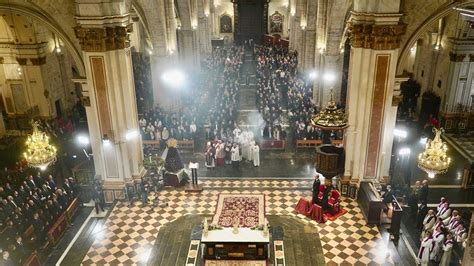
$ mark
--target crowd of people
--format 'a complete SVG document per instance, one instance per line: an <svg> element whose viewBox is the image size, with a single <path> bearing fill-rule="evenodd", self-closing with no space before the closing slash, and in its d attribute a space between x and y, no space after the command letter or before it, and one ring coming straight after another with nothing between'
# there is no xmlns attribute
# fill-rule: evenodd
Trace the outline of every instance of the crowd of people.
<svg viewBox="0 0 474 266"><path fill-rule="evenodd" d="M239 102L239 94L240 86L239 81L241 73L241 67L243 63L244 49L243 47L234 46L236 47L224 48L224 53L218 53L218 58L217 62L221 62L221 64L213 67L218 69L223 68L223 74L216 73L223 76L222 85L216 85L216 91L214 95L214 103L211 103L211 107L209 111L210 127L206 134L208 139L222 139L229 136L236 126L236 122Z"/></svg>
<svg viewBox="0 0 474 266"><path fill-rule="evenodd" d="M257 61L257 108L263 117L264 123L264 128L263 137L273 139L281 139L283 107L289 100L289 92L297 73L297 67L298 61L297 56L297 52L289 50L283 47L259 46L255 46L254 51Z"/></svg>
<svg viewBox="0 0 474 266"><path fill-rule="evenodd" d="M193 108L188 108L182 112L172 113L163 111L162 108L157 106L151 110L144 113L142 117L139 120L140 130L144 140L157 140L165 142L169 139L172 138L180 140L189 140L194 139L197 130L196 117L192 112Z"/></svg>
<svg viewBox="0 0 474 266"><path fill-rule="evenodd" d="M75 181L72 177L64 180L64 183L60 188L54 179L51 175L45 178L39 173L35 176L29 175L16 186L7 180L3 179L0 188L0 240L0 247L4 261L20 265L27 259L31 252L31 248L42 247L47 244L47 233L56 220L67 208L70 203L78 194L78 187ZM24 243L32 239L23 239L24 233L31 225L33 228L33 243L37 245L31 246Z"/></svg>
<svg viewBox="0 0 474 266"><path fill-rule="evenodd" d="M436 209L429 209L426 202L428 191L428 185L426 180L421 184L417 182L414 195L420 202L417 213L417 226L420 231L420 246L417 257L421 265L429 265L431 260L443 266L450 265L452 255L452 251L455 246L461 249L465 247L468 234L466 227L458 210L453 210L450 206L446 198L442 197Z"/></svg>
<svg viewBox="0 0 474 266"><path fill-rule="evenodd" d="M221 48L215 49L211 55L205 59L203 65L204 70L201 76L193 78L191 88L183 95L179 97L182 103L178 111L169 111L157 106L145 112L140 116L139 123L141 133L143 140L163 140L163 142L171 138L179 140L191 140L195 138L196 132L206 126L206 136L208 140L220 139L228 135L235 128L238 104L239 80L244 51L242 47L235 46L227 48Z"/></svg>

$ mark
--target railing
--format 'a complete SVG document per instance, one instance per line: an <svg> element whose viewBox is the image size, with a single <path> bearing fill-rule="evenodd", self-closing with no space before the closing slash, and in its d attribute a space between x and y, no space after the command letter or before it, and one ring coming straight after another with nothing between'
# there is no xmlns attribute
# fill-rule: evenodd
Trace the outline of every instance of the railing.
<svg viewBox="0 0 474 266"><path fill-rule="evenodd" d="M177 148L183 150L190 150L194 151L194 140L177 140ZM160 146L161 141L157 140L143 140L142 143L145 147L145 145L150 146Z"/></svg>
<svg viewBox="0 0 474 266"><path fill-rule="evenodd" d="M315 149L317 145L318 145L322 144L322 140L318 139L319 140L297 140L296 143L296 149L305 148L310 148Z"/></svg>

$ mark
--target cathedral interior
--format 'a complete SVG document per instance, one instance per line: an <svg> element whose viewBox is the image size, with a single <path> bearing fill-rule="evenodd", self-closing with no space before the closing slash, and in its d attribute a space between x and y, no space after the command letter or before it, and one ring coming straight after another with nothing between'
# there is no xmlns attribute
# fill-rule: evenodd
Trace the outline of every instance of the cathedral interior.
<svg viewBox="0 0 474 266"><path fill-rule="evenodd" d="M388 265L474 265L474 0L19 0L0 0L0 265L187 265L228 266Z"/></svg>

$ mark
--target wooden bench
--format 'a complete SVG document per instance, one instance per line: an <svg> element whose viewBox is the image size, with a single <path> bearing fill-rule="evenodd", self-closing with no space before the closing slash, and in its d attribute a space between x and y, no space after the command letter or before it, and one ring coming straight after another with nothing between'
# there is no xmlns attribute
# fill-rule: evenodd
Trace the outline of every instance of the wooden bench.
<svg viewBox="0 0 474 266"><path fill-rule="evenodd" d="M24 266L40 266L41 264L36 250L34 250L30 255L22 264Z"/></svg>
<svg viewBox="0 0 474 266"><path fill-rule="evenodd" d="M192 150L194 153L194 140L177 140L177 148L180 150ZM159 147L160 145L160 141L156 140L145 140L141 143L145 146L152 146Z"/></svg>
<svg viewBox="0 0 474 266"><path fill-rule="evenodd" d="M77 210L78 210L79 204L78 197L74 198L72 202L70 203L65 212L69 223L70 224L72 223L72 219Z"/></svg>
<svg viewBox="0 0 474 266"><path fill-rule="evenodd" d="M48 239L52 246L55 246L66 231L69 225L68 219L66 215L66 213L62 213L52 226L48 231Z"/></svg>
<svg viewBox="0 0 474 266"><path fill-rule="evenodd" d="M177 143L177 148L181 150L192 150L194 153L194 140L178 140Z"/></svg>
<svg viewBox="0 0 474 266"><path fill-rule="evenodd" d="M261 146L261 150L285 150L286 144L286 142L282 140L262 140L260 144Z"/></svg>
<svg viewBox="0 0 474 266"><path fill-rule="evenodd" d="M33 235L34 229L32 225L30 225L25 231L23 234L23 238L25 241L28 240L33 237Z"/></svg>
<svg viewBox="0 0 474 266"><path fill-rule="evenodd" d="M296 149L305 148L311 148L315 149L317 145L318 145L322 144L322 140L318 139L319 140L297 140L296 143Z"/></svg>
<svg viewBox="0 0 474 266"><path fill-rule="evenodd" d="M143 140L142 143L144 145L158 146L160 145L160 141L158 140Z"/></svg>

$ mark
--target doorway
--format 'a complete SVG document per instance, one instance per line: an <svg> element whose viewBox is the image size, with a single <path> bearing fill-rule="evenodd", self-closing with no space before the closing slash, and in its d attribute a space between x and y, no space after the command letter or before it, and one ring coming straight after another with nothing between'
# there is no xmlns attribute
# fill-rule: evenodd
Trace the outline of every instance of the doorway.
<svg viewBox="0 0 474 266"><path fill-rule="evenodd" d="M267 0L240 0L233 3L238 5L237 9L238 13L237 19L234 39L236 40L237 44L243 44L246 40L253 39L254 44L261 44L263 39L263 35L266 34L266 21L265 17L267 13L265 11L268 7Z"/></svg>
<svg viewBox="0 0 474 266"><path fill-rule="evenodd" d="M62 118L63 113L62 112L61 104L60 100L56 100L55 102L55 106L56 114L57 118Z"/></svg>

